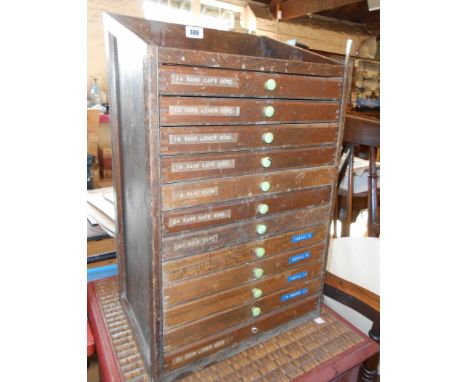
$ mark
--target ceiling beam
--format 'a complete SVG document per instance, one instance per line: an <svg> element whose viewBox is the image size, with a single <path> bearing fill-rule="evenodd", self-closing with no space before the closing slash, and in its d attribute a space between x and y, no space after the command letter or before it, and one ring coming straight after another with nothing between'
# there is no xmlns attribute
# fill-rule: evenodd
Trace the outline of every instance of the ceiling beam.
<svg viewBox="0 0 468 382"><path fill-rule="evenodd" d="M339 7L345 5L362 1L363 0L288 0L281 2L278 0L271 0L269 4L271 13L276 17L276 9L278 2L282 15L282 19L284 20L296 18L308 14L315 13Z"/></svg>

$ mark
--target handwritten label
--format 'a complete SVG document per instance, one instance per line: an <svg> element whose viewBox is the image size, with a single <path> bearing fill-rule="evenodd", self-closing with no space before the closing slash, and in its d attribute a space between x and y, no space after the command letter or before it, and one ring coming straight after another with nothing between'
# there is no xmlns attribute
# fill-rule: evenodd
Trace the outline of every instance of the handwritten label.
<svg viewBox="0 0 468 382"><path fill-rule="evenodd" d="M172 227L181 225L192 224L196 223L213 221L218 220L227 219L231 217L231 209L227 210L213 212L210 212L202 214L191 215L187 215L179 217L169 218L169 227Z"/></svg>
<svg viewBox="0 0 468 382"><path fill-rule="evenodd" d="M287 301L300 296L304 295L308 293L308 288L304 288L287 294L283 294L280 298L280 301L283 302Z"/></svg>
<svg viewBox="0 0 468 382"><path fill-rule="evenodd" d="M288 279L288 283L291 282L301 279L306 277L308 273L307 271L305 271L289 276Z"/></svg>
<svg viewBox="0 0 468 382"><path fill-rule="evenodd" d="M288 261L289 264L293 264L306 259L310 258L311 254L310 250L305 252L301 253L290 257Z"/></svg>
<svg viewBox="0 0 468 382"><path fill-rule="evenodd" d="M217 243L218 239L218 234L214 234L212 235L199 238L195 238L186 240L182 240L175 243L174 244L174 250L177 251L181 249L185 249L190 248L201 246L209 243L214 244L212 243Z"/></svg>
<svg viewBox="0 0 468 382"><path fill-rule="evenodd" d="M308 233L298 234L300 235L295 235L291 237L291 241L292 243L296 243L302 241L310 239L313 237L313 233L311 232L306 232Z"/></svg>
<svg viewBox="0 0 468 382"><path fill-rule="evenodd" d="M237 78L233 77L227 77L209 76L203 75L185 74L171 73L171 83L178 85L186 85L207 86L230 87L238 87L238 82Z"/></svg>
<svg viewBox="0 0 468 382"><path fill-rule="evenodd" d="M214 134L169 134L169 145L187 144L210 143L221 143L238 142L238 133L218 133Z"/></svg>
<svg viewBox="0 0 468 382"><path fill-rule="evenodd" d="M173 358L172 363L174 365L187 361L198 355L213 351L219 348L226 346L230 342L229 338L225 338L204 346L200 348L184 354Z"/></svg>
<svg viewBox="0 0 468 382"><path fill-rule="evenodd" d="M173 191L172 195L174 199L180 200L184 200L193 199L211 196L218 195L218 187L209 187L211 188L206 188L190 190L174 191Z"/></svg>
<svg viewBox="0 0 468 382"><path fill-rule="evenodd" d="M197 105L169 105L169 115L173 115L200 116L240 116L240 106L219 106Z"/></svg>
<svg viewBox="0 0 468 382"><path fill-rule="evenodd" d="M186 37L188 38L203 39L203 28L194 26L186 26Z"/></svg>
<svg viewBox="0 0 468 382"><path fill-rule="evenodd" d="M225 160L202 161L194 162L188 162L172 163L171 168L171 172L175 173L180 172L200 171L207 170L225 169L230 168L235 168L235 159L227 159Z"/></svg>

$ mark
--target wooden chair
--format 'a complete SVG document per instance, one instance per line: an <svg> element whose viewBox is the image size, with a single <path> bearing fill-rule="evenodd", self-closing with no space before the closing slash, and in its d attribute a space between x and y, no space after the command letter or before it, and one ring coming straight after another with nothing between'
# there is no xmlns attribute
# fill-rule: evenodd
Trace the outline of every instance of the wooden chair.
<svg viewBox="0 0 468 382"><path fill-rule="evenodd" d="M338 183L339 185L343 179L347 170L348 174L347 194L343 199L337 191L337 198L335 202L334 217L334 238L337 234L337 223L340 209L345 206L346 215L342 225L342 232L341 236L350 236L350 229L351 223L357 212L353 207L353 200L357 197L367 197L368 217L368 236L377 238L380 234L378 196L376 158L378 150L380 146L380 122L378 118L366 114L358 113L348 112L346 116L343 140L343 145L348 151L344 162L339 170ZM356 195L354 192L354 177L353 168L356 145L369 147L369 169L367 195Z"/></svg>
<svg viewBox="0 0 468 382"><path fill-rule="evenodd" d="M380 258L378 238L345 238L332 239L329 252L324 288L325 302L328 306L364 332L368 331L369 337L379 343L380 337L380 315L379 278ZM364 362L360 372L360 382L375 382L378 377L379 354L378 353Z"/></svg>

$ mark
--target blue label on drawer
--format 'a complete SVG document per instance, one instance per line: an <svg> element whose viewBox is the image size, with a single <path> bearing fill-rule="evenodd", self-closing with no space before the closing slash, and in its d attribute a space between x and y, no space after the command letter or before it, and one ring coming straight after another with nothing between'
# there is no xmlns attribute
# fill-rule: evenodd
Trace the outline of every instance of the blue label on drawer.
<svg viewBox="0 0 468 382"><path fill-rule="evenodd" d="M287 294L285 294L280 297L280 301L283 302L287 301L296 297L304 295L308 293L308 289L306 288L304 288Z"/></svg>
<svg viewBox="0 0 468 382"><path fill-rule="evenodd" d="M289 264L297 263L297 262L310 258L311 254L310 251L305 251L307 252L300 253L296 255L290 257L288 261Z"/></svg>
<svg viewBox="0 0 468 382"><path fill-rule="evenodd" d="M296 280L301 279L306 277L308 273L307 271L305 271L295 274L292 275L288 277L288 282L291 282Z"/></svg>
<svg viewBox="0 0 468 382"><path fill-rule="evenodd" d="M302 241L310 239L313 237L313 232L306 232L308 233L298 234L300 235L295 235L291 237L291 241L292 243L296 243Z"/></svg>

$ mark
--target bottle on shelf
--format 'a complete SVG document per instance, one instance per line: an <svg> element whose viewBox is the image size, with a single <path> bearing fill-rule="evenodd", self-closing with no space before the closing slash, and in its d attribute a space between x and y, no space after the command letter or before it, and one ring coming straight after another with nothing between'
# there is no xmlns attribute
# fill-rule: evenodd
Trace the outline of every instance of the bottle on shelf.
<svg viewBox="0 0 468 382"><path fill-rule="evenodd" d="M96 105L101 105L101 91L96 78L95 78L91 87L89 94L89 107L92 107Z"/></svg>

